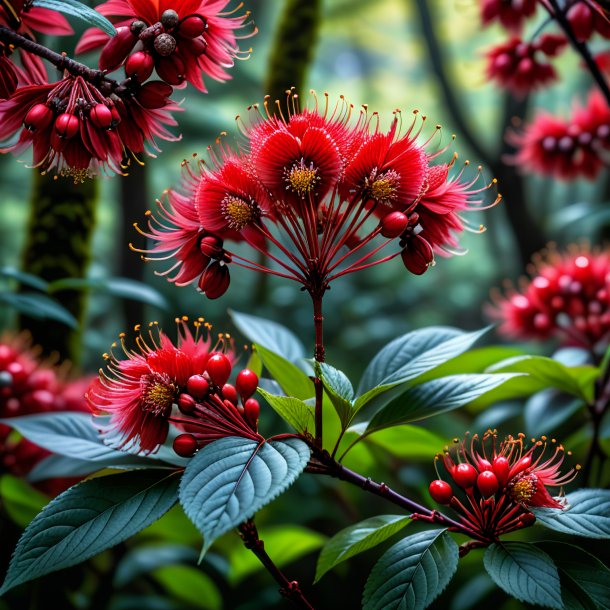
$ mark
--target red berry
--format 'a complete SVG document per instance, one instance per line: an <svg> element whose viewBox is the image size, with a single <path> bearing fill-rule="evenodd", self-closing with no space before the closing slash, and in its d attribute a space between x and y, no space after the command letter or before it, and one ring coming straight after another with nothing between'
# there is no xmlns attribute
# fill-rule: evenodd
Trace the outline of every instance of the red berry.
<svg viewBox="0 0 610 610"><path fill-rule="evenodd" d="M464 489L472 488L476 482L478 474L476 469L471 464L461 463L456 466L452 474L452 476L458 485Z"/></svg>
<svg viewBox="0 0 610 610"><path fill-rule="evenodd" d="M181 36L188 38L195 38L201 35L207 29L207 24L204 18L199 15L190 15L180 22L178 31Z"/></svg>
<svg viewBox="0 0 610 610"><path fill-rule="evenodd" d="M381 228L381 236L388 238L395 238L402 234L406 228L409 222L408 217L401 212L396 211L387 215L382 219L380 224Z"/></svg>
<svg viewBox="0 0 610 610"><path fill-rule="evenodd" d="M503 456L498 456L494 459L492 469L498 479L499 485L503 487L507 484L510 467L508 459Z"/></svg>
<svg viewBox="0 0 610 610"><path fill-rule="evenodd" d="M251 425L254 430L258 429L257 428L260 412L260 404L256 399L250 398L244 402L244 415L246 419Z"/></svg>
<svg viewBox="0 0 610 610"><path fill-rule="evenodd" d="M53 111L47 106L39 103L31 107L27 113L24 120L25 127L30 131L34 131L44 129L50 125L54 117Z"/></svg>
<svg viewBox="0 0 610 610"><path fill-rule="evenodd" d="M220 258L222 254L223 240L215 236L207 235L201 239L200 246L201 253L209 258Z"/></svg>
<svg viewBox="0 0 610 610"><path fill-rule="evenodd" d="M178 398L177 403L180 410L182 412L185 414L190 414L194 412L196 407L196 402L194 398L189 394L182 393Z"/></svg>
<svg viewBox="0 0 610 610"><path fill-rule="evenodd" d="M187 384L187 390L190 395L195 398L199 399L203 398L207 395L209 391L210 385L208 381L204 376L200 375L193 375L188 379Z"/></svg>
<svg viewBox="0 0 610 610"><path fill-rule="evenodd" d="M435 480L430 483L429 488L429 492L432 499L441 504L447 505L451 500L453 496L453 491L450 485L446 482L442 480Z"/></svg>
<svg viewBox="0 0 610 610"><path fill-rule="evenodd" d="M592 35L594 28L594 17L591 8L584 2L577 2L571 6L567 13L567 18L570 23L572 29L575 36L579 42L586 42Z"/></svg>
<svg viewBox="0 0 610 610"><path fill-rule="evenodd" d="M113 120L113 116L112 112L106 105L102 104L97 104L91 107L89 117L93 125L101 129L107 129L111 127Z"/></svg>
<svg viewBox="0 0 610 610"><path fill-rule="evenodd" d="M251 369L244 369L237 375L236 382L236 388L242 399L245 400L253 395L257 389L259 380L257 375Z"/></svg>
<svg viewBox="0 0 610 610"><path fill-rule="evenodd" d="M227 399L233 404L237 404L238 398L237 391L233 385L227 383L222 386L222 392L223 398Z"/></svg>
<svg viewBox="0 0 610 610"><path fill-rule="evenodd" d="M22 364L16 361L7 364L6 371L10 374L12 378L12 383L13 387L17 387L22 385L26 382L28 378L28 374Z"/></svg>
<svg viewBox="0 0 610 610"><path fill-rule="evenodd" d="M151 54L139 51L129 56L125 65L125 72L128 77L134 77L141 83L147 80L150 76L154 68L154 60Z"/></svg>
<svg viewBox="0 0 610 610"><path fill-rule="evenodd" d="M225 385L231 373L232 367L230 360L225 354L219 353L213 353L208 360L206 367L206 369L213 383L218 386L221 387Z"/></svg>
<svg viewBox="0 0 610 610"><path fill-rule="evenodd" d="M477 478L477 486L484 498L488 498L494 495L499 488L499 483L497 477L492 471L488 470L479 474Z"/></svg>
<svg viewBox="0 0 610 610"><path fill-rule="evenodd" d="M230 283L230 274L227 265L223 264L218 261L213 261L207 268L201 276L198 285L199 289L210 299L214 299L218 298L224 294L228 288Z"/></svg>
<svg viewBox="0 0 610 610"><path fill-rule="evenodd" d="M74 137L79 133L80 127L80 120L74 115L66 112L59 115L55 122L55 130L60 137L66 139L70 139Z"/></svg>
<svg viewBox="0 0 610 610"><path fill-rule="evenodd" d="M184 457L192 457L196 451L198 447L197 439L191 434L186 433L178 436L174 439L173 444L173 449L179 456Z"/></svg>

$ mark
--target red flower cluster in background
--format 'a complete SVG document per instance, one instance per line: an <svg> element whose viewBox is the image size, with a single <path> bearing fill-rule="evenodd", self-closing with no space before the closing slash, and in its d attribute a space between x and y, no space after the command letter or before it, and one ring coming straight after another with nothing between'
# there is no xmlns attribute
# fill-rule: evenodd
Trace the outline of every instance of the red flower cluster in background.
<svg viewBox="0 0 610 610"><path fill-rule="evenodd" d="M125 343L125 336L121 334L121 345L127 358L119 361L113 354L107 355L108 373L100 372L100 378L93 383L86 394L92 411L111 415L109 429L120 433L123 446L136 442L141 450L149 453L156 450L167 438L171 424L182 433L174 439L174 451L184 457L191 457L198 448L220 438L233 435L262 441L257 431L260 406L252 396L258 387L258 378L254 372L244 368L236 377L235 385L228 383L236 360L233 344L228 336L220 335L214 346L210 334L211 326L200 319L194 322L195 334L191 332L185 317L177 320L179 331L176 344L153 323L146 339L141 333L136 339L137 351L128 349Z"/></svg>
<svg viewBox="0 0 610 610"><path fill-rule="evenodd" d="M470 181L462 181L462 171L451 178L452 163L434 163L438 153L427 152L432 138L422 143L418 141L424 122L417 128L417 116L405 131L398 111L387 133L379 129L377 116L364 109L355 124L351 121L354 108L342 99L333 109L326 98L322 109L315 98L315 109L298 109L298 96L291 96L287 113L271 114L266 100L264 115L253 107L255 117L250 126L239 124L247 140L237 153L218 141L216 148L209 148L212 166L200 162L196 172L185 161L186 173L182 194L171 191L149 218L149 231L140 231L157 242L151 252L138 250L159 260L175 260L167 273L174 273L170 280L182 285L198 280L199 289L212 299L223 294L229 284L229 263L295 280L312 293L323 292L334 278L400 256L411 273L422 274L434 263L434 253L456 254L457 234L467 228L459 214L482 203L478 197L488 186L474 188L479 175ZM227 248L226 240L243 241L275 263L273 269ZM392 241L398 242L398 249L382 258L373 257ZM377 236L382 239L372 248L366 248Z"/></svg>
<svg viewBox="0 0 610 610"><path fill-rule="evenodd" d="M22 337L11 337L5 336L0 339L0 418L5 418L44 413L70 411L88 411L84 395L86 389L91 381L90 377L66 381L65 371L41 361L37 352L28 346L27 341ZM0 423L0 468L17 476L26 476L36 464L49 455L48 451L12 432L10 427ZM75 481L70 480L48 481L37 484L42 489L51 493L64 489Z"/></svg>
<svg viewBox="0 0 610 610"><path fill-rule="evenodd" d="M564 448L553 439L549 441L545 436L538 440L532 438L532 446L528 448L523 434L499 441L495 431L487 431L481 438L476 434L461 441L455 440L456 445L451 452L448 448L436 458L442 462L453 483L440 478L430 483L429 491L432 498L438 503L451 506L460 516L460 521L473 532L491 542L504 534L533 524L536 520L530 508L564 508L564 503L550 495L547 487L560 487L572 481L581 467L577 466L564 474L559 473L565 454ZM547 449L551 450L551 456L546 455Z"/></svg>
<svg viewBox="0 0 610 610"><path fill-rule="evenodd" d="M497 21L504 27L510 31L517 33L521 30L524 21L533 16L536 11L538 0L482 0L481 5L481 17L482 21L485 26Z"/></svg>
<svg viewBox="0 0 610 610"><path fill-rule="evenodd" d="M502 322L499 331L509 336L524 339L543 339L558 338L562 343L581 347L593 351L606 348L610 339L610 251L590 252L586 247L576 248L564 253L551 249L534 259L529 278L522 280L518 290L509 285L505 297L494 294L494 307L489 308L489 314Z"/></svg>

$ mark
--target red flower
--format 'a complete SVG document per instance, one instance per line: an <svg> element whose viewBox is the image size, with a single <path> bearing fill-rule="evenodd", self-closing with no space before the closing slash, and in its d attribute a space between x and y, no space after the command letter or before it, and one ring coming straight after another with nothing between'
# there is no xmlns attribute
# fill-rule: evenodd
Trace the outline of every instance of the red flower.
<svg viewBox="0 0 610 610"><path fill-rule="evenodd" d="M476 433L471 439L468 435L452 450L447 449L436 457L442 461L452 483L439 479L432 482L429 489L432 498L441 503L450 505L460 516L460 520L471 532L492 542L497 541L501 535L533 524L535 520L530 508L550 508L563 509L566 503L551 496L547 487L560 487L572 481L581 467L577 466L562 475L560 470L565 454L564 446L556 445L554 438L550 443L544 435L540 440L532 439L532 446L528 448L522 433L515 438L510 436L499 442L495 431L487 431L481 438ZM552 453L547 455L549 448Z"/></svg>
<svg viewBox="0 0 610 610"><path fill-rule="evenodd" d="M524 171L538 173L565 180L570 180L581 177L592 179L596 178L602 169L607 166L610 148L610 109L604 97L597 89L592 89L585 107L575 106L571 117L567 119L558 118L546 113L539 113L532 122L521 131L509 134L510 140L518 149L512 161Z"/></svg>
<svg viewBox="0 0 610 610"><path fill-rule="evenodd" d="M447 165L431 189L430 178L437 173L424 149L430 141L418 142L421 129L415 130L418 118L401 134L401 117L398 111L388 133L380 133L375 114L369 115L365 107L355 125L350 122L353 109L343 98L333 109L326 100L322 109L315 99L315 110L298 110L298 95L290 97L288 112L271 116L266 99L264 116L253 106L256 117L251 126L239 125L248 142L237 153L222 145L219 150L209 149L213 162L209 170L202 165L199 176L189 171L187 197L176 201L173 211L160 206L157 219L153 216L147 236L156 241L151 258L173 257L180 272L170 280L188 283L200 275L199 288L212 298L223 293L229 283L227 264L231 263L294 280L311 292L323 292L334 278L402 255L408 270L422 274L431 262L432 249L448 251L456 245L455 234L465 228L457 214L472 204L473 183L463 183L457 178L447 181ZM224 240L244 240L273 263L266 267L242 251L231 251ZM397 240L400 249L379 259L374 256L393 240ZM369 249L367 245L379 236L385 238Z"/></svg>
<svg viewBox="0 0 610 610"><path fill-rule="evenodd" d="M535 42L528 43L515 36L508 41L491 49L487 53L487 75L490 80L494 80L517 95L521 95L547 85L556 79L557 75L552 65L544 59L558 55L568 42L562 35L544 34Z"/></svg>
<svg viewBox="0 0 610 610"><path fill-rule="evenodd" d="M121 344L127 359L119 360L112 354L108 356L108 373L100 372L100 378L93 383L86 396L92 411L109 413L111 417L109 428L121 434L123 446L137 440L141 450L148 452L156 450L167 438L170 423L182 431L194 436L197 442L195 448L224 436L235 435L257 438L256 429L245 419L243 407L238 404L235 388L226 384L235 360L232 342L221 335L216 345L212 345L209 332L212 327L201 320L195 322L196 332L193 336L184 318L178 321L180 331L176 344L155 327L146 340L141 333L136 339L137 351L126 348L124 335L121 335ZM175 405L179 407L183 414L177 411Z"/></svg>
<svg viewBox="0 0 610 610"><path fill-rule="evenodd" d="M535 258L529 278L522 281L518 290L509 286L505 297L493 294L495 307L489 309L490 315L502 321L499 331L511 337L527 339L549 339L554 337L569 345L579 346L590 350L605 349L610 339L610 251L590 252L585 246L561 253L552 249Z"/></svg>
<svg viewBox="0 0 610 610"><path fill-rule="evenodd" d="M512 32L520 32L523 22L535 14L537 5L537 0L482 0L481 7L481 17L484 25L488 25L497 20L506 28Z"/></svg>
<svg viewBox="0 0 610 610"><path fill-rule="evenodd" d="M608 9L604 10L598 3L591 1L581 0L572 4L568 10L566 15L576 39L581 42L586 42L596 32L605 38L610 38L610 22L607 15Z"/></svg>
<svg viewBox="0 0 610 610"><path fill-rule="evenodd" d="M118 31L118 36L109 40L107 35L92 27L85 32L76 49L77 53L85 52L106 44L100 60L100 69L113 70L122 65L134 48L140 55L127 63L126 69L129 76L135 75L142 81L149 77L153 64L159 77L175 87L186 80L202 91L206 91L203 79L203 74L220 81L229 79L226 68L231 67L239 54L236 31L248 25L249 12L233 17L235 11L225 12L228 0L158 0L154 2L147 0L109 0L95 8L114 23ZM150 71L143 66L150 62Z"/></svg>
<svg viewBox="0 0 610 610"><path fill-rule="evenodd" d="M154 89L152 93L165 100L163 108L148 108L140 101L149 102L150 90L138 89L134 95L122 99L117 96L106 97L101 91L80 77L66 76L57 83L22 87L9 99L0 103L0 140L5 140L22 128L18 141L2 151L20 153L31 145L33 149L33 166L44 172L53 169L61 175L70 176L77 182L105 171L124 173L132 153L138 154L145 151L145 143L150 142L156 150L155 138L174 139L163 125L175 125L169 111L179 109L165 97L167 84L159 83L161 91ZM148 88L156 83L148 83Z"/></svg>

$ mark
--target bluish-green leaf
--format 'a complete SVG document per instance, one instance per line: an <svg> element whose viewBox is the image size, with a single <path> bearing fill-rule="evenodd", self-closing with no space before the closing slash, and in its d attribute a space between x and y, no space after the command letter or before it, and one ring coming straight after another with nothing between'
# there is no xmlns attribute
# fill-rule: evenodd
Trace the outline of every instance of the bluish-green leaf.
<svg viewBox="0 0 610 610"><path fill-rule="evenodd" d="M458 562L458 547L446 530L437 530L424 531L402 539L385 552L374 567L367 580L363 598L363 610L425 610L449 583L457 568Z"/></svg>
<svg viewBox="0 0 610 610"><path fill-rule="evenodd" d="M299 360L305 356L305 350L303 345L296 335L290 330L276 322L255 316L231 310L229 313L234 324L247 339L256 345L261 346L275 353L292 362Z"/></svg>
<svg viewBox="0 0 610 610"><path fill-rule="evenodd" d="M20 293L4 292L0 292L0 303L3 302L19 311L19 312L36 319L46 319L60 322L71 328L78 328L78 322L72 314L58 302L45 294L34 292L24 292Z"/></svg>
<svg viewBox="0 0 610 610"><path fill-rule="evenodd" d="M578 411L586 406L581 398L576 398L554 389L549 389L535 394L526 402L523 414L525 422L525 428L528 435L533 436L538 436L551 433Z"/></svg>
<svg viewBox="0 0 610 610"><path fill-rule="evenodd" d="M341 371L325 363L316 363L317 371L327 393L340 419L343 428L347 427L351 420L353 412L352 401L354 395L354 391L351 383L345 374Z"/></svg>
<svg viewBox="0 0 610 610"><path fill-rule="evenodd" d="M314 408L302 401L294 397L273 395L259 387L258 391L261 395L280 416L297 431L301 433L308 431L312 432L314 425Z"/></svg>
<svg viewBox="0 0 610 610"><path fill-rule="evenodd" d="M319 581L322 576L337 565L356 555L376 546L389 538L409 524L410 518L404 515L379 515L362 521L335 534L325 545L318 559L316 571L315 582Z"/></svg>
<svg viewBox="0 0 610 610"><path fill-rule="evenodd" d="M464 406L471 401L500 385L513 376L509 374L497 375L455 375L433 380L411 388L377 412L369 422L365 432L370 434L374 431L423 419Z"/></svg>
<svg viewBox="0 0 610 610"><path fill-rule="evenodd" d="M46 291L48 284L45 280L35 275L21 271L13 267L8 266L0 267L0 276L17 280L21 284L34 288L41 291Z"/></svg>
<svg viewBox="0 0 610 610"><path fill-rule="evenodd" d="M180 500L185 512L204 537L202 555L218 537L250 518L260 509L289 487L298 477L307 464L310 456L310 450L304 442L295 438L268 441L262 444L254 440L237 437L226 437L210 444L199 451L186 468L180 486Z"/></svg>
<svg viewBox="0 0 610 610"><path fill-rule="evenodd" d="M84 4L76 0L34 0L33 5L39 7L48 9L69 15L78 18L93 27L98 28L111 37L115 35L116 31L112 23L95 10Z"/></svg>
<svg viewBox="0 0 610 610"><path fill-rule="evenodd" d="M146 470L95 478L76 485L56 498L35 518L22 535L12 558L4 584L0 590L0 595L17 585L50 573L82 562L106 549L116 545L133 535L161 517L177 501L178 475L151 470Z"/></svg>
<svg viewBox="0 0 610 610"><path fill-rule="evenodd" d="M255 345L255 349L272 378L278 383L286 394L304 400L313 397L315 393L313 381L305 373L294 364L285 358L259 345Z"/></svg>
<svg viewBox="0 0 610 610"><path fill-rule="evenodd" d="M498 586L511 596L523 602L558 609L562 609L561 587L557 568L550 557L542 550L531 544L519 542L504 542L490 545L484 553L484 566L490 576Z"/></svg>
<svg viewBox="0 0 610 610"><path fill-rule="evenodd" d="M538 522L553 530L589 538L604 539L610 538L610 490L600 489L580 489L571 493L567 494L566 498L569 506L567 510L544 508L533 509Z"/></svg>

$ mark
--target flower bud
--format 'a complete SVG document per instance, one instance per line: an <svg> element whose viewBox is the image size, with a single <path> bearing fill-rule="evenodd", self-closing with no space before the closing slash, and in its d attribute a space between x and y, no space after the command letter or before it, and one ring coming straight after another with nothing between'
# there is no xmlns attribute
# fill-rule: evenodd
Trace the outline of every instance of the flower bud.
<svg viewBox="0 0 610 610"><path fill-rule="evenodd" d="M492 496L496 493L499 488L499 483L497 477L492 471L488 470L479 474L477 478L477 486L484 498L488 498Z"/></svg>
<svg viewBox="0 0 610 610"><path fill-rule="evenodd" d="M183 393L178 398L177 403L179 408L181 412L185 414L189 414L193 413L196 407L196 402L194 398L189 394Z"/></svg>
<svg viewBox="0 0 610 610"><path fill-rule="evenodd" d="M236 382L236 388L242 399L242 401L247 399L255 393L257 389L259 380L257 375L251 369L244 369L237 375Z"/></svg>
<svg viewBox="0 0 610 610"><path fill-rule="evenodd" d="M498 456L494 458L492 467L494 472L498 479L499 485L504 488L508 480L510 466L509 462L507 458L503 456Z"/></svg>
<svg viewBox="0 0 610 610"><path fill-rule="evenodd" d="M180 456L185 458L192 457L195 453L198 447L197 439L191 434L186 433L178 436L174 439L173 444L173 448L176 453Z"/></svg>
<svg viewBox="0 0 610 610"><path fill-rule="evenodd" d="M208 235L203 237L200 243L200 249L203 255L213 259L217 259L221 258L222 254L223 240L220 238L212 235Z"/></svg>
<svg viewBox="0 0 610 610"><path fill-rule="evenodd" d="M181 84L184 81L185 67L184 63L178 55L174 54L168 57L160 57L155 65L157 73L161 79L170 85L176 86Z"/></svg>
<svg viewBox="0 0 610 610"><path fill-rule="evenodd" d="M586 42L592 35L594 28L594 17L591 8L584 2L577 2L568 9L567 18L569 22L576 39L580 42Z"/></svg>
<svg viewBox="0 0 610 610"><path fill-rule="evenodd" d="M166 57L170 55L175 51L176 47L176 41L174 37L170 34L166 33L162 33L154 39L154 48L157 53L162 57Z"/></svg>
<svg viewBox="0 0 610 610"><path fill-rule="evenodd" d="M162 108L168 104L168 97L173 93L173 88L169 85L160 81L153 81L145 84L141 87L136 96L137 99L142 106L148 109L155 109Z"/></svg>
<svg viewBox="0 0 610 610"><path fill-rule="evenodd" d="M196 38L202 34L207 28L207 22L201 15L190 15L180 22L179 28L178 30L180 35L187 38Z"/></svg>
<svg viewBox="0 0 610 610"><path fill-rule="evenodd" d="M107 129L112 126L113 118L112 112L106 105L102 104L95 104L90 110L89 117L93 125L101 129Z"/></svg>
<svg viewBox="0 0 610 610"><path fill-rule="evenodd" d="M472 488L476 483L478 474L476 469L471 464L465 463L461 463L456 466L452 473L452 476L455 481L461 488L466 489Z"/></svg>
<svg viewBox="0 0 610 610"><path fill-rule="evenodd" d="M217 352L210 355L206 367L206 369L213 383L222 388L226 383L231 373L232 367L231 362L225 354Z"/></svg>
<svg viewBox="0 0 610 610"><path fill-rule="evenodd" d="M154 68L154 60L151 54L141 51L139 51L129 56L125 65L125 71L127 76L136 78L141 83L147 80L150 76Z"/></svg>
<svg viewBox="0 0 610 610"><path fill-rule="evenodd" d="M210 387L208 380L202 375L192 375L187 381L187 390L190 395L197 399L201 399L208 395Z"/></svg>
<svg viewBox="0 0 610 610"><path fill-rule="evenodd" d="M244 404L244 417L250 424L254 430L257 430L260 413L260 405L257 400L253 398L249 398Z"/></svg>
<svg viewBox="0 0 610 610"><path fill-rule="evenodd" d="M429 492L432 499L440 504L448 505L451 500L453 496L453 491L450 485L446 482L442 480L435 480L430 483L429 488Z"/></svg>
<svg viewBox="0 0 610 610"><path fill-rule="evenodd" d="M55 122L55 130L60 137L66 139L70 139L74 137L79 133L80 127L80 121L75 115L68 113L62 113L57 118Z"/></svg>
<svg viewBox="0 0 610 610"><path fill-rule="evenodd" d="M388 214L382 219L380 223L382 236L388 238L394 238L400 236L406 228L409 222L409 220L407 216L401 212L395 211Z"/></svg>
<svg viewBox="0 0 610 610"><path fill-rule="evenodd" d="M238 398L237 391L233 385L227 383L222 386L222 392L223 398L227 399L233 404L237 404Z"/></svg>
<svg viewBox="0 0 610 610"><path fill-rule="evenodd" d="M24 125L29 131L34 131L44 129L50 125L54 117L54 113L49 107L44 104L39 103L32 106L25 116Z"/></svg>
<svg viewBox="0 0 610 610"><path fill-rule="evenodd" d="M139 39L134 35L129 27L119 27L115 36L110 39L103 48L98 63L100 69L111 72L117 69L124 61Z"/></svg>
<svg viewBox="0 0 610 610"><path fill-rule="evenodd" d="M227 266L218 261L214 261L207 268L202 275L198 285L201 291L210 299L214 299L218 298L224 294L228 288L230 283L230 274Z"/></svg>
<svg viewBox="0 0 610 610"><path fill-rule="evenodd" d="M402 261L407 270L416 275L421 275L427 271L428 267L432 265L434 261L434 256L432 248L428 242L419 235L413 235L410 239L407 245L401 254Z"/></svg>

